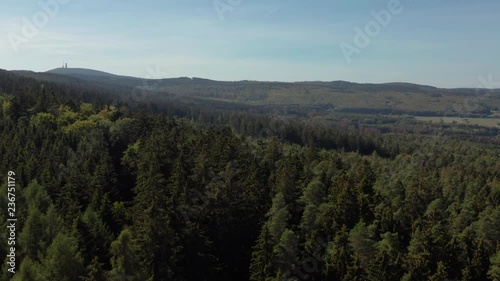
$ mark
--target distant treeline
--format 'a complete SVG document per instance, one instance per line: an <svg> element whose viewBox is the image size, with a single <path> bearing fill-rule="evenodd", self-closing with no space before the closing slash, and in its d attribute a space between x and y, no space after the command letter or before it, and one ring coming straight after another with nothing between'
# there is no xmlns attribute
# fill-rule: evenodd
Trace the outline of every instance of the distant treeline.
<svg viewBox="0 0 500 281"><path fill-rule="evenodd" d="M488 116L492 114L491 110L486 108L482 108L469 113L445 112L421 111L414 111L400 110L388 108L342 108L342 109L337 110L341 112L363 114L372 114L395 115L407 115L427 117L443 117L458 116L470 118L479 117L484 117Z"/></svg>

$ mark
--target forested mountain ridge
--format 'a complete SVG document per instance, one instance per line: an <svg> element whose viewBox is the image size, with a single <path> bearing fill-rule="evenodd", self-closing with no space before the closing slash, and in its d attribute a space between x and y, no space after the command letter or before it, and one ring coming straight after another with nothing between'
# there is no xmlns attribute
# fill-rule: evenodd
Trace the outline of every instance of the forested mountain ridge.
<svg viewBox="0 0 500 281"><path fill-rule="evenodd" d="M295 120L287 118L263 116L248 105L216 102L210 103L199 97L180 99L151 93L140 99L131 99L130 93L74 80L44 82L0 70L0 160L1 172L15 171L17 215L16 274L12 276L4 262L0 280L266 280L500 280L500 146L495 138L454 137L445 126L425 128L427 135L395 131L385 134L346 124L332 124L320 119ZM0 243L0 255L5 257L10 249L7 243ZM3 230L7 225L7 213L2 213ZM1 196L1 206L7 206L7 196ZM7 241L7 231L2 231L3 241ZM2 191L7 194L7 185L3 182Z"/></svg>
<svg viewBox="0 0 500 281"><path fill-rule="evenodd" d="M500 89L493 90L479 89L442 89L434 87L407 83L363 84L342 81L320 82L296 82L292 83L276 82L241 81L217 81L199 78L145 79L115 75L94 70L71 68L59 68L44 73L22 72L17 73L41 80L60 82L70 78L106 86L108 90L115 89L122 91L148 91L181 97L199 98L204 100L234 102L243 105L266 106L279 106L288 105L316 107L322 113L338 112L336 111L375 114L407 114L419 116L490 116L500 108ZM463 100L474 100L473 108Z"/></svg>

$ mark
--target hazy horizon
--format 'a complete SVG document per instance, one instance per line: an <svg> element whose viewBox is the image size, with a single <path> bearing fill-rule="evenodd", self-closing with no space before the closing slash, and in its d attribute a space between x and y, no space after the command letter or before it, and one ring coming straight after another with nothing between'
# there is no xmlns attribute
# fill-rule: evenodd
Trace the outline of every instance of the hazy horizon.
<svg viewBox="0 0 500 281"><path fill-rule="evenodd" d="M500 39L495 36L500 20L497 15L500 10L500 3L491 0L474 2L449 0L436 3L428 1L392 0L362 1L354 3L346 1L320 1L313 3L246 0L236 1L151 1L146 4L133 1L107 1L43 0L38 3L25 0L4 4L0 14L0 68L41 72L56 68L67 62L69 68L89 68L120 75L148 78L197 77L222 81L248 80L293 82L300 81L350 81L358 83L378 83L405 82L445 88L481 88L480 76L485 82L491 76L489 83L500 79L497 64ZM494 83L484 88L499 88L498 83Z"/></svg>
<svg viewBox="0 0 500 281"><path fill-rule="evenodd" d="M500 87L492 87L488 88L484 87L441 87L433 85L428 84L424 84L402 81L374 82L353 81L343 80L303 80L291 81L269 80L253 80L249 79L235 80L224 80L212 79L204 77L190 76L173 76L171 77L162 77L150 78L153 79L168 79L187 78L192 79L196 78L201 79L205 79L218 82L242 82L246 81L267 83L265 82L276 83L311 83L318 82L323 83L340 82L344 82L356 84L372 84L376 85L389 84L412 84L416 85L434 87L440 89L475 89L482 88L480 89L500 90ZM78 69L95 71L113 75L133 78L144 79L151 79L147 77L140 77L136 76L124 75L118 73L114 73L100 70L101 69L70 67L68 65L68 69ZM44 73L59 69L65 68L60 66L55 68L40 72L27 69L4 69L7 71L25 71L39 73ZM484 84L488 85L489 83L487 79ZM488 77L480 77L482 78L489 79ZM497 86L496 82L492 82Z"/></svg>

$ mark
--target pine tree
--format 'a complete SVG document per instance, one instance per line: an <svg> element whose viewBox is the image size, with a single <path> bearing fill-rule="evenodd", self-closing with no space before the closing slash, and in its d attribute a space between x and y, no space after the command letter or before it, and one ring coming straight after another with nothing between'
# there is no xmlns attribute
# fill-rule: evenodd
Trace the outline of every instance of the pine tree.
<svg viewBox="0 0 500 281"><path fill-rule="evenodd" d="M292 277L294 274L294 270L297 266L298 260L298 240L295 234L292 230L286 229L283 233L278 244L274 248L273 253L278 269L276 275L276 280L295 280L297 279Z"/></svg>
<svg viewBox="0 0 500 281"><path fill-rule="evenodd" d="M130 229L124 228L116 240L111 243L110 255L112 255L111 262L112 269L108 274L110 281L120 281L124 280L131 281L142 281L140 270L141 270L138 255L139 249Z"/></svg>
<svg viewBox="0 0 500 281"><path fill-rule="evenodd" d="M50 205L52 204L52 201L46 190L44 186L40 185L37 180L33 180L22 192L27 204L28 208L32 209L36 209L43 213L45 213Z"/></svg>
<svg viewBox="0 0 500 281"><path fill-rule="evenodd" d="M281 236L287 227L287 222L289 218L289 212L286 204L284 195L281 193L277 193L273 200L272 206L270 210L266 215L268 217L268 221L267 226L269 229L270 234L276 244L281 238Z"/></svg>
<svg viewBox="0 0 500 281"><path fill-rule="evenodd" d="M368 271L368 280L373 281L382 280L393 281L400 280L402 276L401 275L402 270L399 263L399 256L401 255L401 251L397 235L388 232L381 235L382 240L376 243L373 247L377 250L373 259L370 263Z"/></svg>
<svg viewBox="0 0 500 281"><path fill-rule="evenodd" d="M274 265L273 253L273 249L274 245L272 241L272 237L267 226L264 226L255 245L253 249L251 262L250 267L250 280L257 281L266 280L274 275L273 263Z"/></svg>
<svg viewBox="0 0 500 281"><path fill-rule="evenodd" d="M159 132L158 135L153 136L151 140L146 143L139 164L137 176L137 184L134 189L135 194L133 210L133 228L134 236L137 240L138 246L142 249L140 257L144 272L147 272L148 276L154 280L167 280L171 279L175 272L176 254L180 250L179 239L173 228L173 206L168 205L167 182L163 173L163 169L169 171L168 163L164 163L169 160L162 157L169 157L168 147L167 149L164 144L160 144L163 137Z"/></svg>
<svg viewBox="0 0 500 281"><path fill-rule="evenodd" d="M77 241L72 237L62 233L59 233L52 242L52 244L48 247L46 256L42 259L41 266L43 270L43 276L48 280L72 281L78 279L84 272L83 259L78 249Z"/></svg>
<svg viewBox="0 0 500 281"><path fill-rule="evenodd" d="M38 262L32 260L32 259L28 257L23 259L19 270L12 278L11 280L14 281L48 281L48 279L46 279Z"/></svg>
<svg viewBox="0 0 500 281"><path fill-rule="evenodd" d="M265 276L269 278L274 276L278 269L276 260L269 255L275 255L274 251L282 238L283 233L287 230L287 223L289 218L289 214L283 193L277 193L273 200L272 206L268 213L266 214L267 220L263 227L253 252L251 266L251 276L256 280Z"/></svg>
<svg viewBox="0 0 500 281"><path fill-rule="evenodd" d="M408 255L406 259L406 264L407 276L411 276L412 280L420 280L424 278L428 277L431 272L430 263L431 253L429 247L429 238L427 234L419 228L413 233L412 239L408 248Z"/></svg>
<svg viewBox="0 0 500 281"><path fill-rule="evenodd" d="M444 263L440 261L437 265L437 269L436 273L429 277L429 281L442 281L447 280L448 276Z"/></svg>
<svg viewBox="0 0 500 281"><path fill-rule="evenodd" d="M491 264L488 273L488 277L492 280L500 280L500 246L497 246L497 251L495 255L490 258L490 262Z"/></svg>
<svg viewBox="0 0 500 281"><path fill-rule="evenodd" d="M469 259L468 266L469 272L472 280L487 280L487 274L489 265L488 252L484 243L482 239L475 243L475 248L472 255Z"/></svg>
<svg viewBox="0 0 500 281"><path fill-rule="evenodd" d="M105 272L102 268L103 264L99 262L99 258L95 255L92 259L91 263L86 267L87 275L81 278L82 281L107 281Z"/></svg>
<svg viewBox="0 0 500 281"><path fill-rule="evenodd" d="M347 270L346 274L342 280L345 281L362 281L366 280L366 271L362 269L358 258L354 256L354 258L351 265L347 268Z"/></svg>
<svg viewBox="0 0 500 281"><path fill-rule="evenodd" d="M91 258L95 256L99 256L104 257L108 253L108 249L111 242L112 238L111 234L107 226L97 212L93 208L89 206L86 210L81 217L80 227L79 232L81 237L82 243L86 248L85 254L90 259L85 262L89 263Z"/></svg>
<svg viewBox="0 0 500 281"><path fill-rule="evenodd" d="M350 247L352 250L353 256L356 260L360 269L365 270L368 268L370 262L374 257L375 251L373 247L374 242L370 239L370 235L369 230L365 223L361 221L352 229L350 230L349 235Z"/></svg>
<svg viewBox="0 0 500 281"><path fill-rule="evenodd" d="M41 252L45 252L47 245L43 245L48 241L45 240L44 229L47 224L45 217L41 214L39 210L34 207L29 210L28 217L23 228L21 233L19 235L19 242L21 246L22 251L25 257L31 258L33 260L37 260L39 256L37 255Z"/></svg>
<svg viewBox="0 0 500 281"><path fill-rule="evenodd" d="M348 269L352 262L351 254L351 250L349 244L349 236L347 228L344 224L341 229L337 234L334 239L334 241L329 243L325 256L325 275L328 280L343 280L347 273Z"/></svg>

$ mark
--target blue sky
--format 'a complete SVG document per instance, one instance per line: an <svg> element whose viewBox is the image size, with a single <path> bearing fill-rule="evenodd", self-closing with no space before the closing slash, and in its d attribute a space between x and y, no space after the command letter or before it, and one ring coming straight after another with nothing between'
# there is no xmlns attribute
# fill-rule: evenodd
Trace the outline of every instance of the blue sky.
<svg viewBox="0 0 500 281"><path fill-rule="evenodd" d="M478 87L478 78L492 76L495 81L500 81L500 15L500 0L467 0L400 0L400 13L391 13L387 6L392 0L322 0L312 1L290 0L217 0L219 8L230 7L224 12L217 12L213 0L152 0L148 1L116 0L15 0L0 3L0 68L44 71L58 67L65 61L72 67L92 68L118 74L151 78L178 77L201 77L220 80L309 81L324 81L343 80L359 82L389 82L402 81L445 87ZM372 11L378 12L384 10L392 16L386 27L380 25L366 46L355 45L356 27L365 30L366 25L373 20ZM349 63L340 46L342 42L358 49L352 54ZM45 11L40 3L56 3L57 9L51 14ZM27 21L37 29L33 34L22 33Z"/></svg>

